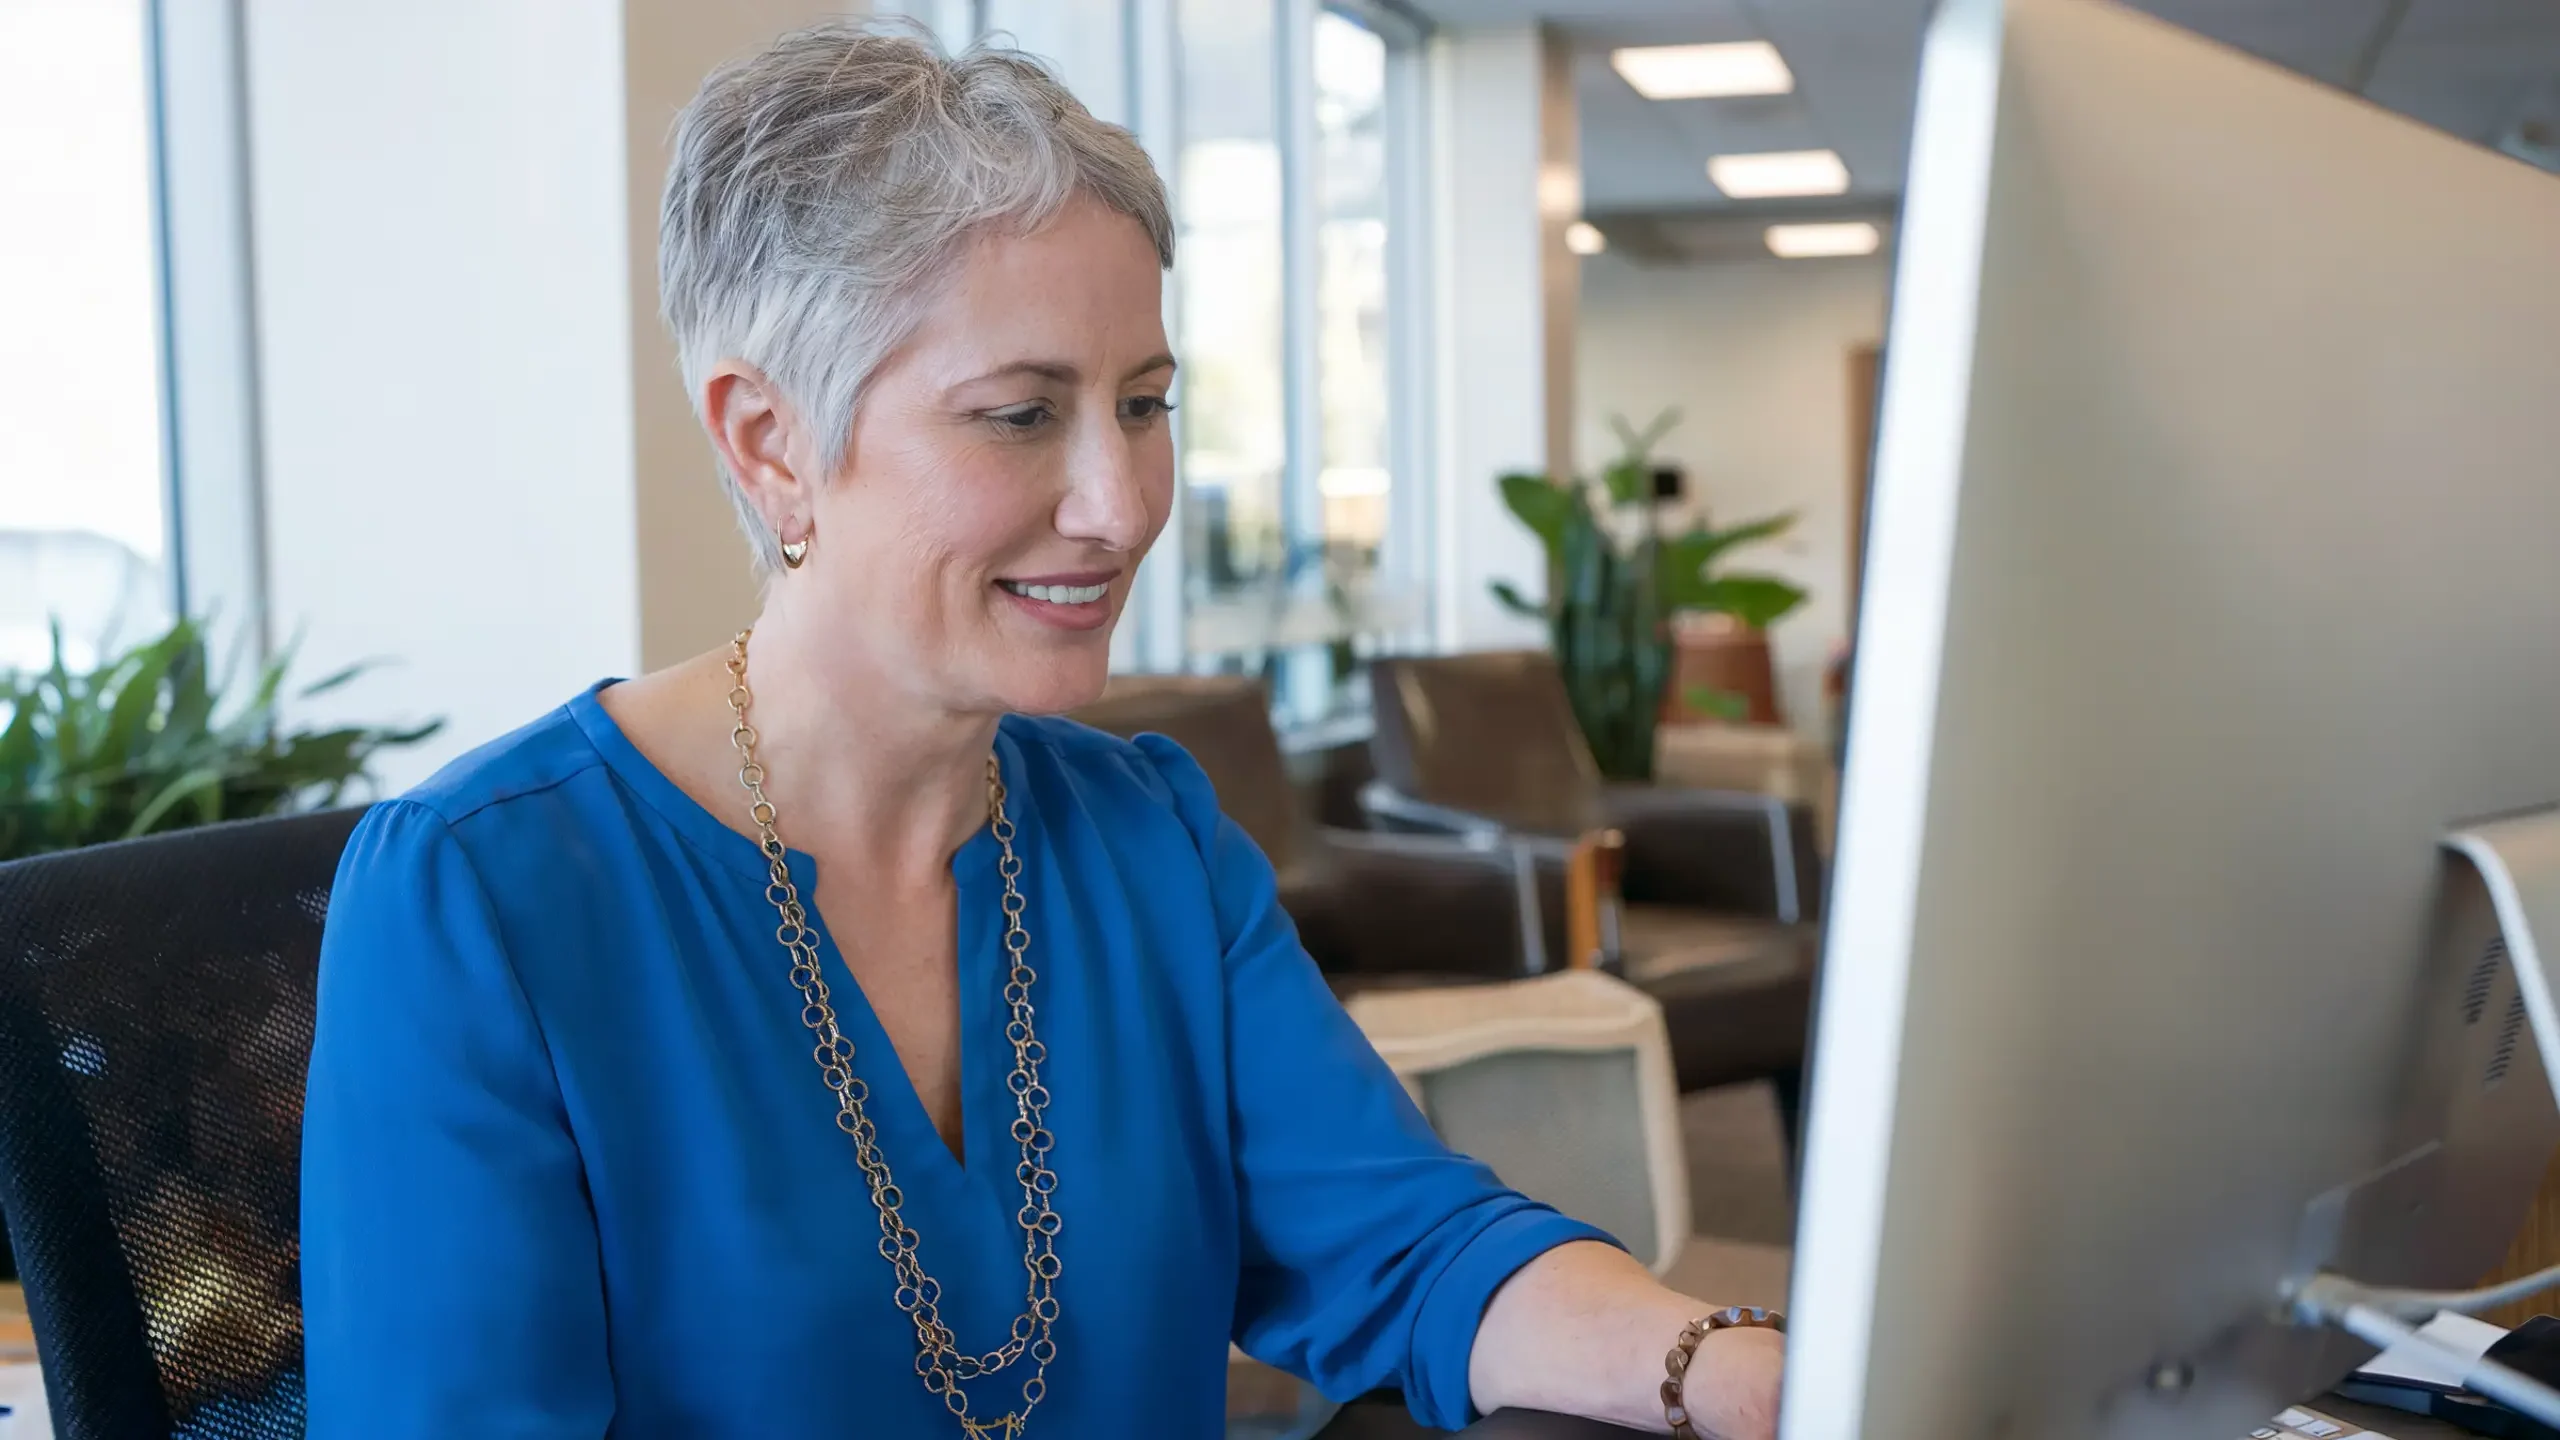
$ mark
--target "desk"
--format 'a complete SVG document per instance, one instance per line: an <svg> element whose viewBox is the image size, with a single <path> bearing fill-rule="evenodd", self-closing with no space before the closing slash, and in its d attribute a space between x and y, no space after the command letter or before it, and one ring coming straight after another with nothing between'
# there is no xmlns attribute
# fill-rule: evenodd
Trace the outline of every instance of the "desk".
<svg viewBox="0 0 2560 1440"><path fill-rule="evenodd" d="M2318 1402L2317 1408L2339 1419L2380 1431L2394 1440L2478 1440L2473 1434L2447 1422L2377 1407L2361 1405L2334 1398Z"/></svg>
<svg viewBox="0 0 2560 1440"><path fill-rule="evenodd" d="M1475 1440L1620 1440L1636 1432L1597 1422L1546 1415L1508 1412L1492 1416L1460 1433ZM1347 1407L1314 1440L1421 1440L1447 1434L1418 1427L1398 1406L1361 1404ZM2315 1402L2316 1408L2339 1419L2376 1429L2394 1440L2477 1440L2470 1433L2443 1422L2331 1399Z"/></svg>

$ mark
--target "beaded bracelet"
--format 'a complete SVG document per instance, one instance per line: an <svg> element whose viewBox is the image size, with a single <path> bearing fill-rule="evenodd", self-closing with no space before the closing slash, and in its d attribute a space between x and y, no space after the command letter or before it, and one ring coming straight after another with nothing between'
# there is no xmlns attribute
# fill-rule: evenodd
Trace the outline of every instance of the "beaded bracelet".
<svg viewBox="0 0 2560 1440"><path fill-rule="evenodd" d="M1667 1376L1660 1392L1673 1440L1703 1440L1698 1431L1691 1426L1685 1395L1685 1377L1700 1344L1709 1333L1726 1328L1764 1328L1785 1332L1784 1315L1766 1308L1727 1307L1690 1322L1683 1329L1676 1346L1666 1354Z"/></svg>

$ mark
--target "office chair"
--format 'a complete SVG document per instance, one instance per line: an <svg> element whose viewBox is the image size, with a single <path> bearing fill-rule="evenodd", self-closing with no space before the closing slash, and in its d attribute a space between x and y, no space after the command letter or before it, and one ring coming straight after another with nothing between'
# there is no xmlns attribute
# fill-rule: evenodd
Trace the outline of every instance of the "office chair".
<svg viewBox="0 0 2560 1440"><path fill-rule="evenodd" d="M1288 772L1261 683L1244 677L1117 676L1103 699L1074 713L1073 719L1121 736L1158 732L1184 746L1211 780L1222 809L1258 844L1278 873L1279 898L1299 930L1301 941L1338 993L1435 983L1516 978L1524 975L1524 934L1540 924L1519 858L1509 847L1440 836L1378 834L1319 825L1308 815Z"/></svg>
<svg viewBox="0 0 2560 1440"><path fill-rule="evenodd" d="M1575 718L1554 659L1541 651L1382 659L1371 664L1377 724L1371 746L1379 779L1361 793L1363 807L1380 826L1505 839L1542 855L1538 970L1588 964L1593 957L1568 955L1562 866L1579 839L1612 829L1625 837L1612 970L1661 1002L1683 1092L1765 1077L1775 1084L1788 1133L1795 1129L1818 943L1820 866L1808 807L1760 795L1604 783Z"/></svg>
<svg viewBox="0 0 2560 1440"><path fill-rule="evenodd" d="M338 858L359 810L222 825L0 865L0 1193L34 1325L56 1435L65 1440L301 1440L304 1418L298 1236L299 1143L322 923Z"/></svg>

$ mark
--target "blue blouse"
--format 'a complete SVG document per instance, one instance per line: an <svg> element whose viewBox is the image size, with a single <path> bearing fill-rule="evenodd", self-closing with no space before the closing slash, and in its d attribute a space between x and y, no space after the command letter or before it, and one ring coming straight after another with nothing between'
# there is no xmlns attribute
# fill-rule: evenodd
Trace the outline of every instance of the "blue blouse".
<svg viewBox="0 0 2560 1440"><path fill-rule="evenodd" d="M956 1436L960 1429L923 1385L866 1185L810 1051L755 844L706 811L640 755L590 692L365 817L344 855L328 917L305 1123L302 1234L310 1431L315 1440L745 1440ZM1489 1297L1521 1265L1560 1242L1605 1237L1505 1188L1485 1167L1447 1151L1330 994L1276 900L1273 872L1182 749L1158 736L1126 742L1062 720L1010 717L996 737L1021 859L1060 1213L1057 1356L1033 1434L1211 1437L1223 1431L1227 1341L1338 1396L1396 1386L1426 1424L1469 1420L1468 1353ZM956 853L965 1163L940 1138L849 975L832 987L883 1148L962 1350L994 1350L1025 1302L994 839L983 829ZM1019 1406L1020 1369L965 1385L981 1420ZM788 860L804 897L817 893L809 856Z"/></svg>

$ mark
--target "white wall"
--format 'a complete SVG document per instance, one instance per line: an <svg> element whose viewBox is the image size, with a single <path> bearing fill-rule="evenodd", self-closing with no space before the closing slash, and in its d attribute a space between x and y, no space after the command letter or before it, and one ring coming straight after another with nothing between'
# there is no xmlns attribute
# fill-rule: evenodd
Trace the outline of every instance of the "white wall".
<svg viewBox="0 0 2560 1440"><path fill-rule="evenodd" d="M380 767L391 788L419 779L442 760L533 718L597 677L630 674L716 643L753 614L744 557L655 319L654 219L667 125L709 67L842 5L800 0L544 0L249 0L245 17L257 327L261 368L268 604L277 636L301 635L304 674L381 656L395 665L309 708L308 720L446 718L439 740Z"/></svg>
<svg viewBox="0 0 2560 1440"><path fill-rule="evenodd" d="M1722 525L1791 509L1800 517L1790 538L1738 554L1729 564L1779 573L1810 591L1809 603L1772 630L1782 699L1790 724L1812 731L1822 726L1821 677L1833 647L1846 636L1852 449L1849 355L1855 345L1876 343L1883 331L1888 273L1883 259L1780 261L1776 259L1648 268L1606 254L1584 263L1580 321L1579 448L1585 467L1595 469L1620 448L1607 421L1615 413L1640 426L1663 408L1677 405L1686 417L1658 453L1687 467L1690 490Z"/></svg>
<svg viewBox="0 0 2560 1440"><path fill-rule="evenodd" d="M252 0L246 18L270 604L276 636L302 635L303 669L314 676L360 658L392 657L398 664L316 706L312 719L447 717L440 744L382 767L395 786L443 756L523 722L597 676L630 668L638 654L619 4L612 0L444 0L434 5L337 0Z"/></svg>
<svg viewBox="0 0 2560 1440"><path fill-rule="evenodd" d="M1570 437L1556 433L1549 416L1571 413L1573 262L1561 234L1579 206L1578 174L1571 157L1571 87L1553 83L1560 43L1530 27L1442 33L1431 42L1434 222L1437 528L1435 629L1442 649L1465 650L1545 643L1544 627L1511 614L1490 597L1489 582L1508 579L1532 597L1544 593L1545 561L1537 540L1500 504L1495 477L1509 470L1539 471L1570 460Z"/></svg>

